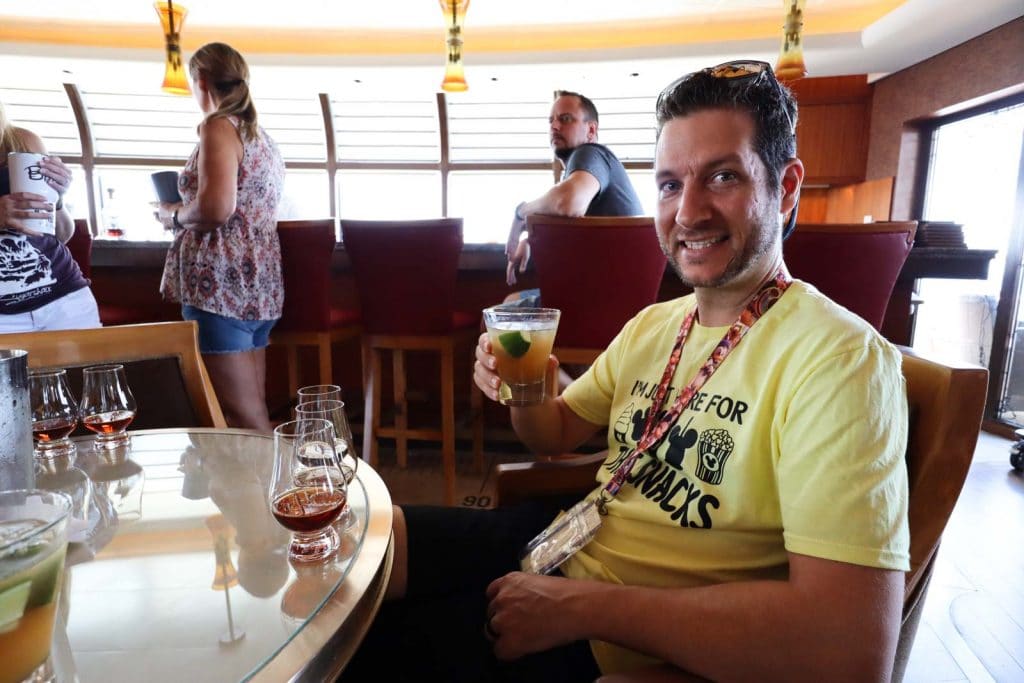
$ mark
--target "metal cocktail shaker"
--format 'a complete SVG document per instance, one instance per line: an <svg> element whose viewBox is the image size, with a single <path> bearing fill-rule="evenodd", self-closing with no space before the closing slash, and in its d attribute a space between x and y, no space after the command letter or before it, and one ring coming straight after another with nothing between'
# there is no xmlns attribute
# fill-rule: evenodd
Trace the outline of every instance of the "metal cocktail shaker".
<svg viewBox="0 0 1024 683"><path fill-rule="evenodd" d="M28 351L13 349L0 349L0 490L27 489L34 487L34 471L31 424L31 413L28 374Z"/></svg>

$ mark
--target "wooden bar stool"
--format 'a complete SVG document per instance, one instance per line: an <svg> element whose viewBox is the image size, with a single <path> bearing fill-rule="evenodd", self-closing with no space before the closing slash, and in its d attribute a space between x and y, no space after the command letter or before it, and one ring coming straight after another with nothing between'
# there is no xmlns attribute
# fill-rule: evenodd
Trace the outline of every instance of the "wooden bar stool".
<svg viewBox="0 0 1024 683"><path fill-rule="evenodd" d="M343 243L350 259L360 301L364 333L362 338L364 403L363 457L376 467L379 437L395 438L398 466L406 467L408 439L441 440L445 486L444 502L453 505L455 494L454 350L462 343L469 355L479 333L480 313L467 314L455 311L455 291L459 256L462 248L462 218L412 221L341 221ZM406 351L434 351L440 355L441 428L413 428L409 426L405 355ZM387 350L392 356L395 420L392 426L381 426L382 353ZM474 464L482 465L482 398L471 386Z"/></svg>
<svg viewBox="0 0 1024 683"><path fill-rule="evenodd" d="M277 228L281 246L282 268L285 296L283 314L271 333L271 343L285 346L289 389L290 395L294 396L300 385L298 347L314 346L318 349L319 384L333 384L332 348L334 344L358 336L360 332L358 311L332 307L330 301L330 266L335 244L335 227L334 218L315 220L279 221Z"/></svg>

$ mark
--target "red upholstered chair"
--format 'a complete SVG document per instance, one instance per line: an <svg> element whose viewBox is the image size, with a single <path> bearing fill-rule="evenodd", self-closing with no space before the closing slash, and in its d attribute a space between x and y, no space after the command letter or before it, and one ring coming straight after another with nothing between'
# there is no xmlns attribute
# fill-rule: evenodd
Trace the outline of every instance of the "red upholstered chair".
<svg viewBox="0 0 1024 683"><path fill-rule="evenodd" d="M665 269L666 259L659 245L652 217L598 217L576 218L530 215L528 219L532 256L537 273L543 305L562 310L553 353L563 362L589 364L602 352L627 321L643 308L655 302Z"/></svg>
<svg viewBox="0 0 1024 683"><path fill-rule="evenodd" d="M343 243L350 259L360 300L364 333L362 338L364 399L363 457L375 465L377 461L377 438L394 437L399 467L407 465L407 439L441 440L445 486L444 499L447 505L454 502L455 470L454 349L459 342L465 342L467 359L479 333L480 312L469 314L455 311L455 294L458 263L462 247L462 218L410 221L341 221ZM442 416L440 429L418 429L409 426L404 351L438 351L441 362L441 392ZM381 363L384 350L392 353L394 399L396 415L393 426L381 426ZM482 462L482 402L479 392L470 390L473 415L473 447L477 466Z"/></svg>
<svg viewBox="0 0 1024 683"><path fill-rule="evenodd" d="M335 245L335 223L334 219L279 221L278 228L282 257L282 271L285 293L283 315L272 331L271 343L284 346L286 351L289 391L294 396L299 387L299 365L298 348L302 346L315 346L318 350L320 384L333 384L332 346L336 343L357 336L360 332L358 311L332 307L330 301L331 280L330 265Z"/></svg>
<svg viewBox="0 0 1024 683"><path fill-rule="evenodd" d="M830 298L866 320L877 329L881 328L887 306L897 279L912 246L917 223L912 222L884 222L861 224L799 224L783 245L785 261L793 277L809 282Z"/></svg>
<svg viewBox="0 0 1024 683"><path fill-rule="evenodd" d="M92 236L87 219L74 219L74 231L72 236L66 244L83 275L87 279L91 278L91 260Z"/></svg>

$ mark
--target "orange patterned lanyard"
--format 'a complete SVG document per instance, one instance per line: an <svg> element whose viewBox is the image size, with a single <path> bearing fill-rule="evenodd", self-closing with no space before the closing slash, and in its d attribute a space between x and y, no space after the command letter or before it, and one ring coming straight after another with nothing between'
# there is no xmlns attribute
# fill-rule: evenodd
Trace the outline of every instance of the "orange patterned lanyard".
<svg viewBox="0 0 1024 683"><path fill-rule="evenodd" d="M659 385L653 398L641 437L633 450L616 470L601 492L597 508L606 515L606 504L618 493L640 456L661 440L668 429L675 424L682 411L718 368L733 349L737 346L753 324L773 306L788 288L792 280L783 264L772 277L767 280L752 298L744 310L726 333L690 382L677 397L670 410L658 421L657 416L661 411L681 356L683 348L694 323L697 312L696 307L684 318Z"/></svg>

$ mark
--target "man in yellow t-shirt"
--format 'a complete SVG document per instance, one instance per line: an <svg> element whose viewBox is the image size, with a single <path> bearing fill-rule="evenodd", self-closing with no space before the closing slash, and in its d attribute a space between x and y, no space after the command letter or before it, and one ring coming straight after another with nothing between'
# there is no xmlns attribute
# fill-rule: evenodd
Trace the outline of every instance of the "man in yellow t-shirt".
<svg viewBox="0 0 1024 683"><path fill-rule="evenodd" d="M908 416L898 351L863 321L800 281L790 282L782 258L782 223L797 201L804 171L795 149L796 104L765 63L747 61L703 69L670 85L659 97L655 177L658 195L656 229L666 257L693 295L648 307L629 322L594 365L561 396L510 411L513 425L526 446L542 456L568 452L600 430L607 430L609 451L591 498L610 498L596 535L549 577L516 571L518 549L552 519L527 508L480 512L452 509L396 508L394 569L388 595L405 599L385 606L350 674L358 681L370 662L396 680L416 672L446 680L589 681L601 674L625 672L632 680L692 680L691 674L714 680L799 681L884 681L891 677L909 555L905 453ZM500 385L490 341L482 334L476 352L475 383L494 401ZM387 646L405 654L405 665L385 656Z"/></svg>

